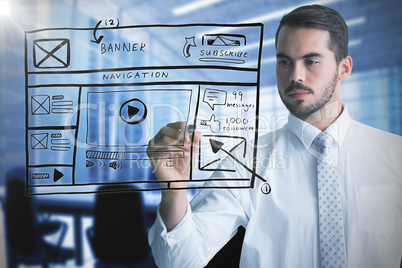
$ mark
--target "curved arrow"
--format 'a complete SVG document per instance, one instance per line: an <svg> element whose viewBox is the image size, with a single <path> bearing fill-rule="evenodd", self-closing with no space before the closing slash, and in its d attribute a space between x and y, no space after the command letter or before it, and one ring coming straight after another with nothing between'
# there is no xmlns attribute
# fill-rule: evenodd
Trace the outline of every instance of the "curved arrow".
<svg viewBox="0 0 402 268"><path fill-rule="evenodd" d="M185 37L186 43L184 44L183 51L183 55L187 58L189 58L191 55L189 49L190 51L190 47L196 47L195 38L195 36L191 37Z"/></svg>
<svg viewBox="0 0 402 268"><path fill-rule="evenodd" d="M98 39L96 36L96 33L97 29L102 22L102 20L100 20L95 27L93 32L94 38L96 40L92 40L90 41L98 44L102 41L102 39L105 37L102 35L100 35Z"/></svg>
<svg viewBox="0 0 402 268"><path fill-rule="evenodd" d="M257 174L252 170L241 162L236 158L229 152L222 148L224 144L224 143L213 139L209 139L212 149L213 153L215 153L215 154L220 150L224 152L230 156L231 158L237 162L242 166L248 171L264 182L267 182L263 177Z"/></svg>

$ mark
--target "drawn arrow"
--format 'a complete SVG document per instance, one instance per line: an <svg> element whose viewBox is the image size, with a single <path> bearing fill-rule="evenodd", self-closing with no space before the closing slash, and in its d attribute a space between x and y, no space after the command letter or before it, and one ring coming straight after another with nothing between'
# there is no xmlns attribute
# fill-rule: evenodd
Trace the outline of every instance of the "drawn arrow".
<svg viewBox="0 0 402 268"><path fill-rule="evenodd" d="M196 47L195 38L195 36L191 37L185 37L186 42L183 48L183 55L187 58L189 58L191 55L189 49L190 51L190 47Z"/></svg>
<svg viewBox="0 0 402 268"><path fill-rule="evenodd" d="M96 33L97 29L102 22L102 20L100 20L95 27L93 32L94 38L95 39L90 41L93 42L97 44L99 44L102 40L105 37L102 35L100 35L98 39L96 36Z"/></svg>
<svg viewBox="0 0 402 268"><path fill-rule="evenodd" d="M252 170L241 162L236 158L229 152L222 148L224 144L224 143L213 139L209 139L212 149L213 153L215 153L215 154L220 150L224 152L246 169L248 171L264 182L267 182L263 177L257 174Z"/></svg>

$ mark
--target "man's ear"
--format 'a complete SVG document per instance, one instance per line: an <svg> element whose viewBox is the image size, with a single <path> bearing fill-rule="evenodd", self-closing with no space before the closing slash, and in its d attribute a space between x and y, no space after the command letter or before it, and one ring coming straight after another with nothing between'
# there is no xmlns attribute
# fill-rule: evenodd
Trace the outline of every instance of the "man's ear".
<svg viewBox="0 0 402 268"><path fill-rule="evenodd" d="M338 67L338 75L339 73L338 79L342 81L348 79L348 78L350 75L352 70L353 64L352 58L349 56L347 56L343 59L342 59Z"/></svg>

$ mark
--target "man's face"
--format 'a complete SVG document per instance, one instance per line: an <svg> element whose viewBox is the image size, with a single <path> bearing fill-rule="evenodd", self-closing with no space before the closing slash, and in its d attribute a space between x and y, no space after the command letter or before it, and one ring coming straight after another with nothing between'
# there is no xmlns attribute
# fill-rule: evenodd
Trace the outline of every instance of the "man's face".
<svg viewBox="0 0 402 268"><path fill-rule="evenodd" d="M339 99L339 90L338 67L336 63L335 56L333 52L329 50L329 43L330 37L329 32L317 29L307 28L293 28L285 26L279 31L277 46L277 57L276 72L278 89L280 97L285 105L291 113L300 118L305 119L322 108L328 103Z"/></svg>

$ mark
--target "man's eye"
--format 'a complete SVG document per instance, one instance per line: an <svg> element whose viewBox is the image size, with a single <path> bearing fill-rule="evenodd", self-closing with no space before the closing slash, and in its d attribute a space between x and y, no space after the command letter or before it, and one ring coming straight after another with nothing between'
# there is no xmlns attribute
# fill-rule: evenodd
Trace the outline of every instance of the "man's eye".
<svg viewBox="0 0 402 268"><path fill-rule="evenodd" d="M283 65L289 65L290 63L290 61L288 60L281 59L277 61L278 64Z"/></svg>
<svg viewBox="0 0 402 268"><path fill-rule="evenodd" d="M318 63L318 61L312 60L307 60L307 64L310 65L314 65Z"/></svg>

